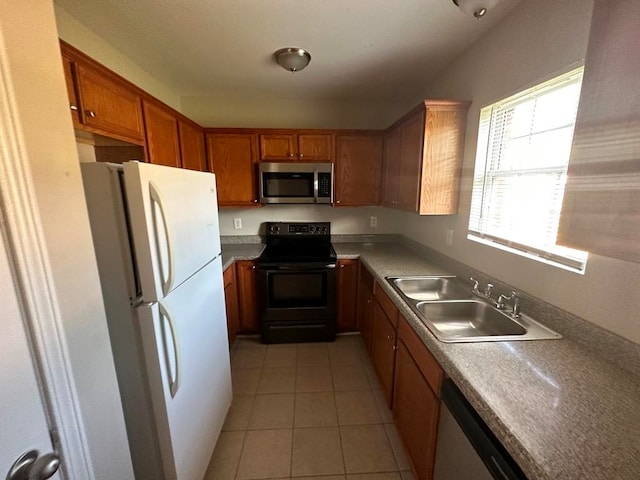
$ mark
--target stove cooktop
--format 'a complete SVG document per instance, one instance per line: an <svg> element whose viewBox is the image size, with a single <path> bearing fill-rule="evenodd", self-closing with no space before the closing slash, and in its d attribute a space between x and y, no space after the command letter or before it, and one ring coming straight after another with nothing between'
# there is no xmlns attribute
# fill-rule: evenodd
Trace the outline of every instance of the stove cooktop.
<svg viewBox="0 0 640 480"><path fill-rule="evenodd" d="M290 263L335 262L337 258L335 251L330 242L330 222L325 222L266 222L266 247L258 259L259 263L271 262Z"/></svg>

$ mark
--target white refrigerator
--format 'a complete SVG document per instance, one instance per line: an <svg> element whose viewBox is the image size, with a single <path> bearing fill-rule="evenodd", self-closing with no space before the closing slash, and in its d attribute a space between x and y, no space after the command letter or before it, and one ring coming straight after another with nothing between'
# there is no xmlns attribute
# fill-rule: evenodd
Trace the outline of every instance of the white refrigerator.
<svg viewBox="0 0 640 480"><path fill-rule="evenodd" d="M136 480L202 480L232 399L231 381L223 285L215 178L213 174L135 162L120 165L105 163L82 164L83 179L112 347Z"/></svg>

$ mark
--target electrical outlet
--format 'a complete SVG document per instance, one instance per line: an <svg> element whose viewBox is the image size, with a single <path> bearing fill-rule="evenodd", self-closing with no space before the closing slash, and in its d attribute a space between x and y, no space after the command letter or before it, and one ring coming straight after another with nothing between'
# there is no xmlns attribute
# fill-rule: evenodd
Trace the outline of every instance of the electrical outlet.
<svg viewBox="0 0 640 480"><path fill-rule="evenodd" d="M446 244L449 246L451 246L453 242L454 230L452 229L447 229L446 232Z"/></svg>
<svg viewBox="0 0 640 480"><path fill-rule="evenodd" d="M377 216L370 216L370 227L374 228L377 227L378 223L378 221Z"/></svg>
<svg viewBox="0 0 640 480"><path fill-rule="evenodd" d="M239 230L243 228L242 225L242 219L239 217L233 219L234 229Z"/></svg>

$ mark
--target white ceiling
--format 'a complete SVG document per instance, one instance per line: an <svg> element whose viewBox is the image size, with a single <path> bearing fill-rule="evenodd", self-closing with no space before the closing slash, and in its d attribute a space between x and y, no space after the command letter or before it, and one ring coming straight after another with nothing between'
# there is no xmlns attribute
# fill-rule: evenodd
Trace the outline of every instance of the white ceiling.
<svg viewBox="0 0 640 480"><path fill-rule="evenodd" d="M518 4L519 0L504 0L480 20L464 14L449 0L99 0L54 0L57 4L180 96L238 95L371 100L402 100L420 95L430 79ZM311 64L303 71L292 74L279 67L273 59L273 51L283 47L303 47L312 54Z"/></svg>

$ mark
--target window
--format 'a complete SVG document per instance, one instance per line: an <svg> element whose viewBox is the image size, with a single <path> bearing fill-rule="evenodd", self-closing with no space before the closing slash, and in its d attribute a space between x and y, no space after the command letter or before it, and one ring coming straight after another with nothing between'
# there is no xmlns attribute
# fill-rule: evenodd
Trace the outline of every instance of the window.
<svg viewBox="0 0 640 480"><path fill-rule="evenodd" d="M588 253L555 245L556 239L581 85L583 67L481 109L468 238L573 269L583 271Z"/></svg>

